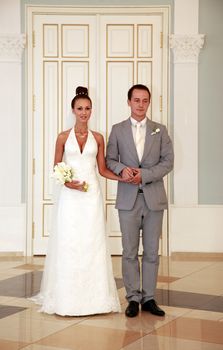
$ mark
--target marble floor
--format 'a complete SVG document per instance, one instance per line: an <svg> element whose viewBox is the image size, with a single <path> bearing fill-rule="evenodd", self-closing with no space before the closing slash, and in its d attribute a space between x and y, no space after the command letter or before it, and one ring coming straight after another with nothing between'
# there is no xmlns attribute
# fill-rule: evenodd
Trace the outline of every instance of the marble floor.
<svg viewBox="0 0 223 350"><path fill-rule="evenodd" d="M162 257L160 263L159 274L156 295L156 299L161 307L166 311L166 317L158 317L145 312L140 312L139 316L132 319L125 317L124 311L127 305L121 275L121 257L112 257L113 268L123 312L116 314L98 315L86 317L62 317L54 315L48 315L38 312L38 307L26 298L36 293L39 288L44 262L44 257L25 258L21 257L1 257L0 258L0 350L121 350L223 350L223 260L205 259L181 259Z"/></svg>

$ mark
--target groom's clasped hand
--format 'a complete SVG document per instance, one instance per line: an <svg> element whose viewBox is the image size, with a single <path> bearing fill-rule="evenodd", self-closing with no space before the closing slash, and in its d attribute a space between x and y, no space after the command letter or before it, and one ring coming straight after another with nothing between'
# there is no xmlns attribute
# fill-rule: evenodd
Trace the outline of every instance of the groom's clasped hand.
<svg viewBox="0 0 223 350"><path fill-rule="evenodd" d="M136 168L126 167L122 170L121 175L123 182L131 183L136 185L140 184L142 179L141 176L141 172L140 168Z"/></svg>

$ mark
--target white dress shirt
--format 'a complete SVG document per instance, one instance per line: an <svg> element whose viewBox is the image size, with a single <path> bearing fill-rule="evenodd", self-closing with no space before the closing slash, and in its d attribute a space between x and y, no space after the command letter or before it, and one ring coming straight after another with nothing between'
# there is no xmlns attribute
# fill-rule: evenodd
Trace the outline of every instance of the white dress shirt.
<svg viewBox="0 0 223 350"><path fill-rule="evenodd" d="M140 132L141 136L141 137L143 140L143 146L145 142L146 133L146 129L147 117L145 117L142 121L138 122L134 119L135 118L130 117L132 128L132 130L134 142L136 141L136 129L137 129L136 125L139 124L140 124L141 128Z"/></svg>

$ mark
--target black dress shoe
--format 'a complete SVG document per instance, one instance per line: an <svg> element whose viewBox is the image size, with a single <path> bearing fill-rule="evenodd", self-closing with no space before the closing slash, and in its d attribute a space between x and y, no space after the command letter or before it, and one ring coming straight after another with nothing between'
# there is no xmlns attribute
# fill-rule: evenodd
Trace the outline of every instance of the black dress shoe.
<svg viewBox="0 0 223 350"><path fill-rule="evenodd" d="M130 301L128 306L125 311L125 315L128 317L134 317L138 315L139 311L139 303L135 301Z"/></svg>
<svg viewBox="0 0 223 350"><path fill-rule="evenodd" d="M154 299L152 299L148 301L143 304L142 304L141 308L143 311L147 311L155 315L160 316L164 316L165 314L165 312L160 308L159 307Z"/></svg>

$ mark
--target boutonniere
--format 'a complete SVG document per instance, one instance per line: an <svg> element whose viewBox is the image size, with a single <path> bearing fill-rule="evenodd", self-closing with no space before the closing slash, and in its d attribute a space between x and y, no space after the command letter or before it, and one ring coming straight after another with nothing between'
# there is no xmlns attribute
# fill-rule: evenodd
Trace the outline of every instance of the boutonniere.
<svg viewBox="0 0 223 350"><path fill-rule="evenodd" d="M154 135L160 132L160 129L158 128L154 128L151 134L152 135Z"/></svg>

